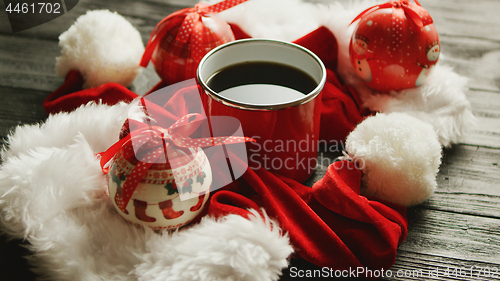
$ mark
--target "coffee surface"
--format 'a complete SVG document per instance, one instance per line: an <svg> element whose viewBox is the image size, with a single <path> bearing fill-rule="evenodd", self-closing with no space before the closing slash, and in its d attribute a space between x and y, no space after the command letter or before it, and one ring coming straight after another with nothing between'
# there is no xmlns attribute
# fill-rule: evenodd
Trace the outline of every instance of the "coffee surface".
<svg viewBox="0 0 500 281"><path fill-rule="evenodd" d="M313 78L305 72L297 68L278 63L266 62L244 62L226 67L217 72L207 80L207 86L222 96L235 101L240 102L259 105L272 104L279 104L288 102L302 98L316 88L317 84Z"/></svg>

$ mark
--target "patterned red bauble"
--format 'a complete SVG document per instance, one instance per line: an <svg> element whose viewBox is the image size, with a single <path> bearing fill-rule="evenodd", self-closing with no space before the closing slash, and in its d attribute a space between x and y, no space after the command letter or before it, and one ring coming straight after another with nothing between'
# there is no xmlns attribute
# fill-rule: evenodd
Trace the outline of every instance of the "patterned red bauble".
<svg viewBox="0 0 500 281"><path fill-rule="evenodd" d="M156 71L163 81L168 84L172 84L192 78L196 78L196 69L202 57L212 49L222 44L235 40L234 35L229 25L217 16L213 14L200 15L200 20L195 22L192 32L189 36L194 38L185 42L181 41L178 36L182 21L171 27L165 35L161 39L153 53L151 60L153 63ZM197 37L204 37L200 40L196 40Z"/></svg>
<svg viewBox="0 0 500 281"><path fill-rule="evenodd" d="M219 18L216 14L247 1L248 0L225 0L218 3L211 5L204 3L198 3L192 8L186 8L173 13L169 15L159 22L153 30L150 37L141 60L140 65L145 67L152 61L158 74L165 84L172 84L186 80L191 78L195 78L197 67L203 56L216 47L236 39L228 23Z"/></svg>
<svg viewBox="0 0 500 281"><path fill-rule="evenodd" d="M429 14L418 2L414 3L407 1L391 1L391 2L379 5L366 10L353 21L359 20L352 37L349 48L351 62L357 75L371 88L380 92L398 91L409 88L421 86L438 60L441 48L437 31Z"/></svg>

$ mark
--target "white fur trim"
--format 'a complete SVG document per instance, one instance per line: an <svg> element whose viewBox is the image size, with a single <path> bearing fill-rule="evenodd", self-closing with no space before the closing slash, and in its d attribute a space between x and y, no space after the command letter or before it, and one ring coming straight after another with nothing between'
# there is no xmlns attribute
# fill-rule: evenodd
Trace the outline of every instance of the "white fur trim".
<svg viewBox="0 0 500 281"><path fill-rule="evenodd" d="M113 106L90 104L81 107L70 113L62 113L51 116L44 124L18 127L9 137L7 146L2 153L3 162L0 168L0 230L14 237L28 240L35 255L28 257L38 273L50 280L259 280L276 280L282 268L287 266L287 258L292 251L287 235L282 234L279 227L267 218L254 217L249 220L235 215L216 220L207 218L197 225L180 231L170 236L166 231L162 235L129 224L117 213L106 193L107 187L106 176L102 173L96 153L105 150L117 140L122 124L128 116L138 120L141 114L136 102L129 104L122 103Z"/></svg>
<svg viewBox="0 0 500 281"><path fill-rule="evenodd" d="M73 69L79 70L85 79L84 88L96 87L109 82L114 82L125 86L129 86L141 70L139 63L144 51L144 45L138 31L123 17L115 12L113 13L107 10L94 10L80 16L72 26L59 37L62 55L56 59L56 73L61 77L65 77L68 71Z"/></svg>
<svg viewBox="0 0 500 281"><path fill-rule="evenodd" d="M136 267L134 273L140 276L139 280L181 280L185 281L208 280L239 280L246 281L277 280L282 268L287 266L287 257L294 251L289 244L287 236L282 236L279 227L265 216L264 221L257 212L255 210L249 220L237 215L229 215L218 220L210 218L204 218L202 222L185 231L178 231L170 237L166 235L161 236L155 235L149 238L146 247L148 253L142 256L142 263Z"/></svg>
<svg viewBox="0 0 500 281"><path fill-rule="evenodd" d="M476 120L471 111L471 107L464 93L467 89L467 78L461 76L453 72L451 68L438 63L434 68L431 74L420 88L413 88L390 94L372 94L364 97L364 101L366 106L373 110L386 113L395 112L403 112L419 119L433 126L434 129L438 135L440 143L445 147L449 147L454 143L459 143L468 132L472 128L476 126Z"/></svg>
<svg viewBox="0 0 500 281"><path fill-rule="evenodd" d="M403 113L384 114L380 113L375 116L369 117L359 124L348 136L346 142L346 150L363 173L364 193L405 206L412 206L421 203L430 197L437 185L436 178L441 162L441 148L436 134L431 126L415 118Z"/></svg>

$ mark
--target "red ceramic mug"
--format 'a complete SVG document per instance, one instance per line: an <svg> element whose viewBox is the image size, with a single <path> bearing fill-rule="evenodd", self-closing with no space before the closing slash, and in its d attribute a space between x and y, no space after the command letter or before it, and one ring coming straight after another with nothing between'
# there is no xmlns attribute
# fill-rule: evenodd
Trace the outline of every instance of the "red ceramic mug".
<svg viewBox="0 0 500 281"><path fill-rule="evenodd" d="M227 43L212 50L201 60L197 70L197 81L204 90L204 105L207 116L229 116L237 118L240 122L244 135L253 138L258 142L247 145L249 159L248 163L251 168L262 167L301 182L305 181L314 171L317 164L318 143L321 107L321 93L326 81L326 70L321 60L309 50L299 45L283 41L264 39L244 39ZM239 79L248 75L258 75L256 82ZM300 85L292 89L297 81ZM282 83L277 80L289 80ZM287 75L279 75L283 71ZM295 84L289 87L287 83Z"/></svg>

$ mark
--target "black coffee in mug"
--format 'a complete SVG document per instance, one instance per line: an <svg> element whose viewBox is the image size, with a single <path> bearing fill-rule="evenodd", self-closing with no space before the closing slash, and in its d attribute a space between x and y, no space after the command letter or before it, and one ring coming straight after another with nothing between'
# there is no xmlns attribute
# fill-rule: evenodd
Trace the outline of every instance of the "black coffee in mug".
<svg viewBox="0 0 500 281"><path fill-rule="evenodd" d="M318 86L317 82L308 74L300 69L287 65L279 63L262 61L253 61L235 64L225 67L220 70L207 79L207 86L220 95L232 100L245 103L261 105L270 104L279 104L303 98Z"/></svg>

